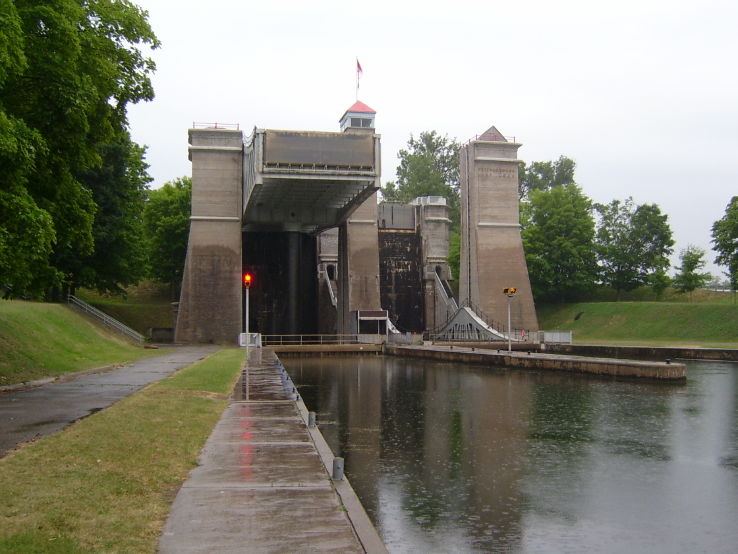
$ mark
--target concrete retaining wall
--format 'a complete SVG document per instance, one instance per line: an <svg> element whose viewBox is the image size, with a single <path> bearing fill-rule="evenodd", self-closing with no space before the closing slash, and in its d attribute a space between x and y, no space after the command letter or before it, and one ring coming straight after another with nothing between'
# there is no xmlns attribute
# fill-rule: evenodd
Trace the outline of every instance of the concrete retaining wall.
<svg viewBox="0 0 738 554"><path fill-rule="evenodd" d="M546 352L562 354L605 357L610 358L623 358L647 360L685 359L713 360L718 361L738 361L738 349L687 348L673 347L614 346L596 345L582 345L546 344Z"/></svg>
<svg viewBox="0 0 738 554"><path fill-rule="evenodd" d="M661 380L686 380L686 365L677 363L664 363L602 358L589 358L537 353L499 351L452 347L428 346L419 347L415 346L385 346L384 352L391 355L406 356L456 362L482 364L508 368L574 372L621 378L641 378Z"/></svg>

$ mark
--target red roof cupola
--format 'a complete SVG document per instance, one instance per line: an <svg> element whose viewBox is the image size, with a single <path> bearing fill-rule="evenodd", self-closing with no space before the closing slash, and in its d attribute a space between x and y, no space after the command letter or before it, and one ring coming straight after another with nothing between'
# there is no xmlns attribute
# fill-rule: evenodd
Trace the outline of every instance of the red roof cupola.
<svg viewBox="0 0 738 554"><path fill-rule="evenodd" d="M375 117L376 111L371 108L362 102L357 100L352 106L348 108L339 121L341 130L344 131L351 128L355 129L357 128L372 129L374 128Z"/></svg>

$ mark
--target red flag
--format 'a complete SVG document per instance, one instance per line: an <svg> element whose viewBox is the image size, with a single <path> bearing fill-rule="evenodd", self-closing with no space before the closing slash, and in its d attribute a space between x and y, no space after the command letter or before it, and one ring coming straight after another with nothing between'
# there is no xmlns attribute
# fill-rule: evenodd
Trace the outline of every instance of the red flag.
<svg viewBox="0 0 738 554"><path fill-rule="evenodd" d="M356 61L357 69L357 74L359 75L363 74L363 71L358 59L357 57Z"/></svg>

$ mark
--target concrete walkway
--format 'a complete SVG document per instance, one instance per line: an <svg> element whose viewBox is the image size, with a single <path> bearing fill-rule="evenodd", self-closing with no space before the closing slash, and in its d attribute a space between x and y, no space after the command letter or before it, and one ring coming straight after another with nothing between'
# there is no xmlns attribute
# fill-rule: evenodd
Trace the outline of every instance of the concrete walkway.
<svg viewBox="0 0 738 554"><path fill-rule="evenodd" d="M170 353L133 362L124 366L96 373L85 372L77 378L61 380L27 390L0 394L0 458L19 444L56 432L77 420L105 408L149 384L165 377L177 370L190 365L216 351L219 346L175 346Z"/></svg>
<svg viewBox="0 0 738 554"><path fill-rule="evenodd" d="M228 407L201 453L200 463L178 493L159 543L161 553L298 552L387 552L357 501L338 491L351 486L345 481L332 483L326 470L319 450L328 446L317 444L313 437L319 431L307 428L303 405L296 398L292 385L273 352L267 349L257 349L252 353L239 386L240 399Z"/></svg>

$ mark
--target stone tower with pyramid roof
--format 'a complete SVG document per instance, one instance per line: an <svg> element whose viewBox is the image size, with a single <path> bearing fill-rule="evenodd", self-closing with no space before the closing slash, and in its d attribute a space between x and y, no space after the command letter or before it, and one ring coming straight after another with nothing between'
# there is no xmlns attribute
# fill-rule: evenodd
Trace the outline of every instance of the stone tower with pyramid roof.
<svg viewBox="0 0 738 554"><path fill-rule="evenodd" d="M459 298L461 305L469 305L486 319L506 324L508 300L502 289L515 286L517 293L510 302L513 329L529 331L539 329L521 238L519 217L518 170L517 152L521 144L509 140L493 126L476 139L463 146L460 153L461 226L462 232Z"/></svg>

